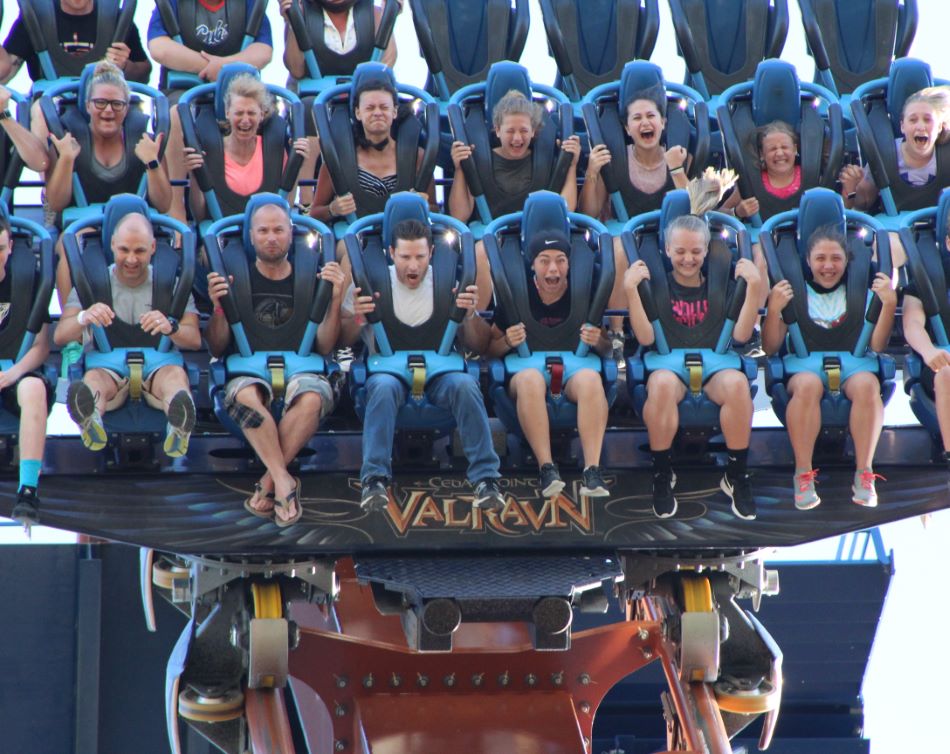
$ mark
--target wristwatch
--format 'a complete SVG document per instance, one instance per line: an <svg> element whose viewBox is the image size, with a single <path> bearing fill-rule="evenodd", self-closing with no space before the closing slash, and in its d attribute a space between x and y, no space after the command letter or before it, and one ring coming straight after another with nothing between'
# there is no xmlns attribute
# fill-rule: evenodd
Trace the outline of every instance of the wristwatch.
<svg viewBox="0 0 950 754"><path fill-rule="evenodd" d="M0 111L0 121L6 120L7 119L11 117L11 113L7 110L3 110L5 111Z"/></svg>
<svg viewBox="0 0 950 754"><path fill-rule="evenodd" d="M167 316L167 320L171 327L171 329L168 335L173 335L178 332L180 328L180 324L179 320L171 316Z"/></svg>
<svg viewBox="0 0 950 754"><path fill-rule="evenodd" d="M160 161L154 159L147 162L145 166L147 170L151 171L157 169L160 165Z"/></svg>

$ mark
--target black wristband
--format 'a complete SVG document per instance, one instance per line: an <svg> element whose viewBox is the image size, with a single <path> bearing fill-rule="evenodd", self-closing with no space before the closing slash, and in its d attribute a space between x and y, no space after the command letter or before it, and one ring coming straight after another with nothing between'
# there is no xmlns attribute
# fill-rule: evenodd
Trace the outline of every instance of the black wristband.
<svg viewBox="0 0 950 754"><path fill-rule="evenodd" d="M846 198L851 201L854 201L857 196L857 192L856 191L852 191L852 192L847 193Z"/></svg>
<svg viewBox="0 0 950 754"><path fill-rule="evenodd" d="M171 327L171 331L167 334L170 336L176 334L180 328L180 324L179 320L171 316L167 316L167 320Z"/></svg>
<svg viewBox="0 0 950 754"><path fill-rule="evenodd" d="M145 164L146 170L151 171L156 169L160 167L160 162L154 159L149 161Z"/></svg>
<svg viewBox="0 0 950 754"><path fill-rule="evenodd" d="M0 121L2 121L11 118L11 113L7 110L3 110L5 111L0 111Z"/></svg>

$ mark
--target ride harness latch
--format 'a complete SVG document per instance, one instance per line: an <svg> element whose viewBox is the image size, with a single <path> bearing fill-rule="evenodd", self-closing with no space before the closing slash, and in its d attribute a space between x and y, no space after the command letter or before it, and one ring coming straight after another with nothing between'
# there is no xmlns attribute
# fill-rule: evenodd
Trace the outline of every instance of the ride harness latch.
<svg viewBox="0 0 950 754"><path fill-rule="evenodd" d="M828 390L836 396L840 391L841 383L841 362L839 357L835 356L824 356L822 366L824 372L826 376Z"/></svg>
<svg viewBox="0 0 950 754"><path fill-rule="evenodd" d="M560 398L564 382L564 366L563 359L558 356L548 356L545 361L545 367L550 375L549 387L552 397L556 398Z"/></svg>
<svg viewBox="0 0 950 754"><path fill-rule="evenodd" d="M267 359L266 365L270 378L272 393L274 400L281 400L285 393L286 385L285 362L283 357L279 355L270 355Z"/></svg>
<svg viewBox="0 0 950 754"><path fill-rule="evenodd" d="M702 393L703 381L703 361L702 354L694 352L685 354L684 363L688 377L689 390L692 396L696 397Z"/></svg>
<svg viewBox="0 0 950 754"><path fill-rule="evenodd" d="M426 382L426 361L424 356L420 354L409 354L407 361L407 366L411 376L411 395L414 400L419 401L424 397Z"/></svg>
<svg viewBox="0 0 950 754"><path fill-rule="evenodd" d="M137 401L141 400L143 392L144 378L144 370L145 360L144 353L140 351L129 351L126 355L126 364L128 369L129 385L129 395L130 399Z"/></svg>

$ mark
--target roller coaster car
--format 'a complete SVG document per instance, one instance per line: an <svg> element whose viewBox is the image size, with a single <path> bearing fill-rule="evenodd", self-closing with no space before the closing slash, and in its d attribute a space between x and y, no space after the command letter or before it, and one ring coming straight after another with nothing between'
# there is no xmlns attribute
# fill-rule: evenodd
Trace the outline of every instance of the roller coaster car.
<svg viewBox="0 0 950 754"><path fill-rule="evenodd" d="M483 82L491 66L503 60L517 61L521 57L527 38L529 23L529 3L525 0L488 0L475 4L467 0L410 0L413 21L420 48L429 72L425 88L442 103L446 103L455 92L466 86Z"/></svg>
<svg viewBox="0 0 950 754"><path fill-rule="evenodd" d="M936 205L941 190L950 182L950 144L936 144L936 179L922 186L913 186L900 176L897 161L897 151L901 133L901 122L904 103L910 95L927 87L950 83L947 79L933 79L929 63L911 58L903 58L892 62L887 77L873 80L859 86L852 95L851 107L861 150L879 192L883 213L877 217L890 230L898 231L901 221L898 213Z"/></svg>
<svg viewBox="0 0 950 754"><path fill-rule="evenodd" d="M659 103L661 114L666 120L663 136L664 147L682 146L693 157L689 170L689 178L697 177L706 166L710 149L709 117L706 103L698 92L683 85L665 82L661 68L652 62L630 61L624 67L620 80L596 87L586 95L582 111L592 147L605 143L611 154L611 161L600 171L610 197L615 221L607 225L615 232L634 215L659 208L664 191L648 195L634 187L630 181L628 146L630 138L626 131L627 107L638 96L661 92L663 99Z"/></svg>
<svg viewBox="0 0 950 754"><path fill-rule="evenodd" d="M453 94L448 110L449 122L454 139L473 146L472 158L461 162L466 183L475 201L475 219L485 226L497 216L521 209L520 197L513 197L499 187L494 178L492 163L493 148L499 144L492 125L495 105L511 90L519 90L530 100L542 103L545 107L541 123L535 133L531 147L532 180L528 193L544 189L560 192L571 166L572 156L557 145L573 135L573 110L565 95L552 87L532 83L526 68L510 61L503 61L492 65L484 82L465 86ZM472 226L479 237L484 228Z"/></svg>
<svg viewBox="0 0 950 754"><path fill-rule="evenodd" d="M124 43L134 19L137 4L137 0L99 0L96 4L97 18L96 41L92 46L77 54L66 51L61 43L57 27L56 8L57 0L18 0L21 20L25 26L33 48L37 52L42 72L42 78L34 81L31 93L34 97L43 93L49 85L62 84L66 79L80 77L88 64L93 64L105 58L109 47L116 43Z"/></svg>
<svg viewBox="0 0 950 754"><path fill-rule="evenodd" d="M335 250L332 234L324 224L307 216L292 214L293 236L288 257L293 267L294 291L293 313L285 323L276 327L262 324L254 311L250 275L256 256L251 240L251 221L256 210L264 205L277 204L290 214L289 203L277 194L259 193L250 198L243 214L224 218L211 224L204 239L212 270L230 280L232 294L221 300L232 335L233 349L225 357L211 364L211 395L215 414L223 426L234 436L243 441L244 433L228 413L225 403L225 388L229 380L242 376L256 377L269 382L274 398L272 410L278 420L282 412L284 388L290 378L299 373L327 374L337 369L319 354L313 352L318 327L325 316L332 292L331 286L317 276L324 263L335 261Z"/></svg>
<svg viewBox="0 0 950 754"><path fill-rule="evenodd" d="M686 65L685 83L698 91L707 100L713 99L730 87L752 79L757 66L764 59L780 57L788 32L788 11L787 0L745 0L741 2L716 0L670 0L670 10L676 36L678 51Z"/></svg>
<svg viewBox="0 0 950 754"><path fill-rule="evenodd" d="M94 156L87 103L89 94L88 87L95 71L95 64L91 63L82 68L81 77L56 82L46 88L40 100L40 108L50 133L61 139L67 131L79 142L80 150L72 177L72 205L63 211L63 227L74 221L95 217L105 203L112 197L121 193L132 193L145 197L147 189L146 167L135 155L134 150L141 137L151 127L151 138L161 138L157 160L162 160L170 126L169 104L166 97L156 89L136 82L127 82L132 98L122 126L125 161L129 168L118 182L99 178L91 166ZM135 169L141 177L135 179ZM144 109L147 101L149 110Z"/></svg>
<svg viewBox="0 0 950 754"><path fill-rule="evenodd" d="M210 50L216 55L224 57L230 56L243 50L254 41L265 18L267 0L255 0L248 13L246 0L224 0L228 5L227 23L231 29L245 29L243 34L230 34L225 44L218 44ZM193 50L208 50L208 40L196 35L196 2L173 3L169 0L154 0L163 27L172 40ZM159 88L166 92L175 90L182 91L208 83L195 74L162 67L159 78Z"/></svg>
<svg viewBox="0 0 950 754"><path fill-rule="evenodd" d="M594 354L579 339L580 327L587 322L600 326L614 277L612 243L609 235L601 224L585 216L568 212L564 198L552 192L537 192L529 196L523 212L500 217L488 226L483 238L491 267L496 302L527 326L527 340L517 351L490 364L490 394L495 412L509 432L524 439L514 403L508 393L508 382L520 369L535 368L544 375L549 387L547 404L552 430L574 434L577 426L577 406L566 399L561 388L577 370L588 368L602 375L609 404L616 395L617 362ZM562 231L571 241L569 276L570 314L561 324L550 328L537 321L530 311L527 286L531 284L530 262L524 255L529 238L550 230Z"/></svg>
<svg viewBox="0 0 950 754"><path fill-rule="evenodd" d="M225 180L223 133L221 123L226 121L226 94L229 83L235 76L245 74L260 79L260 71L246 63L228 63L223 66L216 81L189 89L180 98L178 108L185 146L193 148L204 154L204 164L193 171L197 183L205 198L209 219L214 221L244 212L249 197L230 190ZM304 109L299 97L285 88L265 83L266 90L280 102L275 110L261 125L262 148L265 155L263 176L259 192L276 192L285 198L295 184L304 157L290 147L294 141L305 136ZM286 155L286 162L276 159L275 155ZM200 229L203 235L209 225L206 221Z"/></svg>
<svg viewBox="0 0 950 754"><path fill-rule="evenodd" d="M808 49L815 62L815 79L837 95L848 95L869 80L885 75L892 61L907 56L915 35L918 22L917 0L799 0Z"/></svg>
<svg viewBox="0 0 950 754"><path fill-rule="evenodd" d="M304 0L303 5L291 4L287 12L287 20L291 30L304 57L306 77L298 81L298 92L301 97L315 96L353 75L358 65L364 62L380 60L389 44L401 6L400 0L384 0L379 25L375 25L373 0L357 0L352 7L356 46L353 50L343 55L330 51L324 40L324 15L321 3L316 0Z"/></svg>
<svg viewBox="0 0 950 754"><path fill-rule="evenodd" d="M541 0L540 6L549 48L556 62L558 71L555 87L561 90L574 102L579 102L594 87L617 80L626 62L635 59L649 59L655 46L659 25L659 10L657 0L593 0L582 5L570 0Z"/></svg>
<svg viewBox="0 0 950 754"><path fill-rule="evenodd" d="M397 192L410 191L427 192L432 179L439 148L438 108L431 96L418 88L396 82L392 70L379 63L361 63L356 69L351 81L322 91L312 107L321 142L321 154L331 178L335 194L353 193L358 212L346 217L347 222L352 223L356 217L383 212L387 199L362 188L357 178L358 165L354 133L356 96L364 86L376 83L396 90L400 110L393 125L397 156ZM423 149L421 161L418 150Z"/></svg>
<svg viewBox="0 0 950 754"><path fill-rule="evenodd" d="M113 261L111 244L112 234L122 218L132 212L146 215L156 232L156 251L152 258L152 306L178 320L184 314L191 292L195 268L195 241L193 232L184 224L150 210L142 197L121 194L112 198L100 210L70 224L63 233L62 238L72 280L82 308L87 309L97 302L113 303L109 268ZM93 349L70 368L70 379L81 379L85 371L94 368L105 368L129 380L129 400L121 407L106 413L103 418L115 455L105 465L122 468L157 464L154 454L154 444L165 432L166 418L163 412L147 405L143 400L142 385L146 376L160 367L170 365L185 366L181 353L176 350L168 336L149 336L135 323L128 323L116 318L108 328L93 327ZM192 389L198 384L197 370L188 365L189 377ZM176 233L181 235L181 248L175 248L172 244Z"/></svg>
<svg viewBox="0 0 950 754"><path fill-rule="evenodd" d="M950 324L950 303L944 292L950 289L950 282L945 274L942 259L948 252L946 248L947 224L950 219L950 190L946 189L941 193L938 205L908 214L900 231L901 242L907 254L910 280L916 288L924 310L927 329L935 346L944 350L950 350L948 331ZM905 391L909 394L911 409L922 425L929 430L935 441L935 448L941 436L934 396L920 381L926 366L917 351L912 350L905 356L903 370Z"/></svg>
<svg viewBox="0 0 950 754"><path fill-rule="evenodd" d="M29 351L46 320L54 282L54 268L51 235L41 226L31 221L8 215L5 204L0 201L0 218L10 225L12 250L8 259L6 273L11 279L10 286L11 298L0 333L0 372L5 372ZM12 464L19 431L19 417L0 406L0 462L4 465ZM55 383L55 369L46 366L45 373L51 383Z"/></svg>
<svg viewBox="0 0 950 754"><path fill-rule="evenodd" d="M822 431L825 437L836 435L842 443L852 407L840 387L850 375L863 371L873 372L881 382L881 395L885 405L894 391L895 363L889 355L872 353L869 348L870 337L881 310L880 298L869 293L870 281L877 270L891 276L890 244L886 230L869 215L845 209L839 195L827 189L806 190L799 209L777 215L766 222L759 237L768 263L770 279L774 282L785 278L793 286L794 298L782 314L788 328L788 346L785 355L771 357L767 362L766 383L776 415L783 423L789 400L787 381L794 374L805 371L818 374L826 387L821 401ZM805 271L808 239L817 228L832 225L847 236L849 260L846 273L848 315L835 329L822 328L808 314ZM876 246L876 270L873 258Z"/></svg>
<svg viewBox="0 0 950 754"><path fill-rule="evenodd" d="M400 192L389 198L383 213L367 216L355 222L345 237L347 253L352 265L354 282L363 295L378 295L376 310L365 316L374 334L377 352L353 363L350 370L350 384L357 415L363 419L367 402L367 381L375 374L389 374L403 382L409 390L406 402L397 413L396 427L400 429L398 450L404 463L410 459L417 461L432 457L431 442L455 428L455 419L450 412L431 403L425 395L427 380L449 372L466 372L478 381L479 365L466 361L455 345L457 330L466 312L455 305L453 290L463 290L475 280L474 241L465 225L451 217L429 212L424 196ZM390 270L394 228L400 221L412 218L431 226L434 245L431 260L434 301L433 316L418 326L407 326L395 317Z"/></svg>
<svg viewBox="0 0 950 754"><path fill-rule="evenodd" d="M751 245L748 233L742 224L733 217L716 212L706 213L712 234L708 253L704 263L709 292L708 311L704 322L690 328L676 322L669 306L656 303L670 301L667 279L671 268L666 252L665 231L669 223L680 215L689 214L689 198L685 189L666 193L661 210L640 215L628 222L620 236L629 262L644 261L650 270L650 279L642 282L637 290L656 337L654 348L627 359L627 386L635 409L641 414L647 398L647 381L651 372L658 369L670 370L677 374L689 390L679 407L680 425L677 441L682 451L695 445L704 447L710 436L718 432L720 407L705 396L702 388L706 380L721 369L735 369L747 375L753 395L757 366L753 359L740 355L731 349L733 328L746 296L746 281L740 278L727 294L734 276L734 266L739 258L751 259Z"/></svg>
<svg viewBox="0 0 950 754"><path fill-rule="evenodd" d="M737 172L740 193L745 198L756 197L761 210L749 220L753 226L760 226L763 218L794 208L806 187L820 186L834 188L842 161L844 149L844 127L841 108L833 94L821 86L799 81L793 65L781 60L767 60L757 66L754 80L731 87L721 94L718 115L728 162ZM801 189L788 199L779 199L764 187L755 136L756 129L774 121L784 121L796 131L799 144L799 166L801 170Z"/></svg>

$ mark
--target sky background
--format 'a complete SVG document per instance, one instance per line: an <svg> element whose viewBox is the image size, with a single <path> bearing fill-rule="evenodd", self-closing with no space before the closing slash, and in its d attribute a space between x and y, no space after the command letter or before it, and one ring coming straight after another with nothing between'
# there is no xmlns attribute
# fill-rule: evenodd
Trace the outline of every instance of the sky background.
<svg viewBox="0 0 950 754"><path fill-rule="evenodd" d="M905 754L912 751L942 754L945 702L945 677L950 671L950 657L945 650L950 610L946 599L947 583L935 578L950 548L950 512L944 511L932 517L926 527L918 518L883 527L884 546L894 553L895 571L864 684L866 735L872 739L871 754ZM950 26L950 5L944 0L918 0L920 23L910 55L929 61L936 77L950 77L950 56L947 52L947 31ZM400 16L395 31L399 53L395 69L398 81L419 86L425 82L426 68L419 54L409 11ZM522 63L527 66L534 81L553 84L556 68L548 53L538 3L532 0L530 10L532 22ZM662 66L667 81L682 81L685 68L677 54L668 3L659 0L661 14L660 31L652 60ZM807 53L797 2L789 0L789 34L782 57L796 65L803 80L810 80L814 70ZM264 71L264 79L272 83L285 84L286 74L282 67L283 27L276 0L271 0L268 11L274 33L275 51L273 61ZM834 539L800 548L775 552L775 560L833 560L838 539ZM897 391L886 413L887 425L915 423L902 390ZM62 405L57 405L50 427L51 434L75 432ZM136 21L144 43L153 2L139 0ZM15 0L3 0L4 20L0 34L4 40L18 12ZM36 530L33 541L75 541L72 534L50 530ZM0 543L26 542L20 531L13 528L1 528ZM9 86L24 92L30 89L25 67ZM757 413L757 423L768 424L775 420L767 411ZM154 67L152 84L157 83L158 67Z"/></svg>

